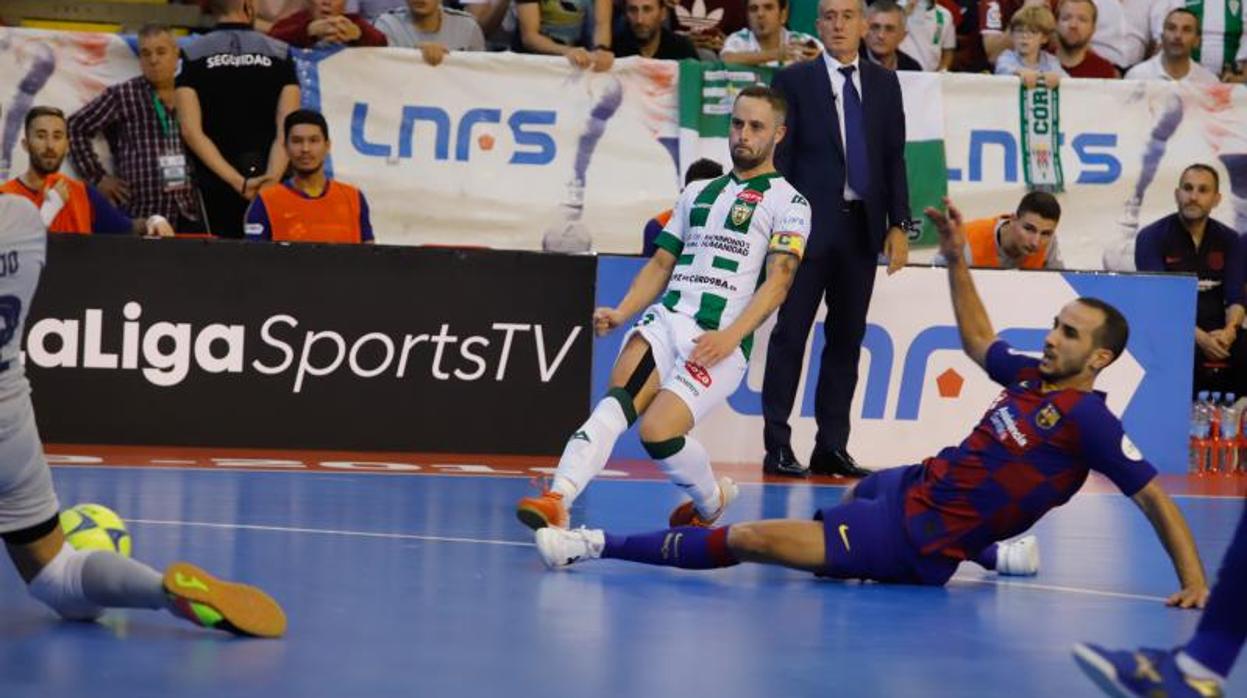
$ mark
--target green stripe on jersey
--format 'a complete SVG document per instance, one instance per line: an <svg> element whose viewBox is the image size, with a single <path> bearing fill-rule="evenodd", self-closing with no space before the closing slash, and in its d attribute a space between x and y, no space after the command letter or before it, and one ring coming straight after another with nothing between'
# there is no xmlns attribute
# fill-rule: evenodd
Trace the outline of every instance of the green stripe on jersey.
<svg viewBox="0 0 1247 698"><path fill-rule="evenodd" d="M670 290L662 297L661 301L662 305L670 311L674 312L680 298L680 291L674 290Z"/></svg>
<svg viewBox="0 0 1247 698"><path fill-rule="evenodd" d="M700 306L694 318L698 325L705 329L716 330L720 328L722 316L727 304L727 298L708 292L702 292L700 300Z"/></svg>
<svg viewBox="0 0 1247 698"><path fill-rule="evenodd" d="M683 248L683 242L670 233L664 230L655 238L655 244L658 248L665 249L673 255L679 257Z"/></svg>
<svg viewBox="0 0 1247 698"><path fill-rule="evenodd" d="M698 195L695 199L689 213L688 228L703 227L708 219L710 210L718 196L727 185L734 178L729 174L711 181Z"/></svg>
<svg viewBox="0 0 1247 698"><path fill-rule="evenodd" d="M696 255L690 254L685 255L680 255L677 260L676 265L679 266L684 265L688 265L692 263Z"/></svg>
<svg viewBox="0 0 1247 698"><path fill-rule="evenodd" d="M739 267L739 262L728 258L715 255L712 261L712 267L732 272L736 272Z"/></svg>

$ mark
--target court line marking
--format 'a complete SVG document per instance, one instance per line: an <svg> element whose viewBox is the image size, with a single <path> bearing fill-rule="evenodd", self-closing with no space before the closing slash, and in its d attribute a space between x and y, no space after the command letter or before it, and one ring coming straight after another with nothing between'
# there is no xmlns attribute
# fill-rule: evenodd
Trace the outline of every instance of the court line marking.
<svg viewBox="0 0 1247 698"><path fill-rule="evenodd" d="M129 523L155 525L180 526L225 529L236 529L293 533L304 533L356 537L462 543L519 547L535 547L534 543L528 542L424 535L416 534L389 533L296 527L274 526L247 524L231 524L204 522L139 519L125 519Z"/></svg>
<svg viewBox="0 0 1247 698"><path fill-rule="evenodd" d="M464 543L513 547L535 547L534 543L529 542L413 534L372 532L247 524L233 524L171 520L127 519L128 523L149 525L178 526L221 529L235 529L290 533L303 533L381 539L414 540L434 542ZM990 585L1008 589L1016 588L1153 602L1164 602L1166 598L1145 595L1054 585L1050 585L955 576L949 581L981 585Z"/></svg>
<svg viewBox="0 0 1247 698"><path fill-rule="evenodd" d="M1163 597L1088 589L1056 585L1051 585L1021 582L958 576L953 576L950 581L982 585L991 585L1000 588L1023 588L1044 591L1136 600L1141 600L1151 602L1164 602L1168 599Z"/></svg>
<svg viewBox="0 0 1247 698"><path fill-rule="evenodd" d="M389 476L438 477L519 480L531 480L542 474L532 473L513 475L504 472L492 473L437 472L422 469L418 474L412 471L310 469L296 467L274 468L230 466L195 467L94 464L50 463L52 469L125 469L150 471L262 473L283 473L339 476ZM804 486L814 488L846 488L856 483L818 483L797 481L789 482L738 482L738 486L768 486L789 487ZM1211 500L1242 500L1247 499L1244 495L1177 494L1169 492L1169 496L1174 499ZM625 477L604 477L594 481L599 482L641 483L668 482L666 478L629 476ZM1119 492L1080 492L1074 496L1125 497Z"/></svg>

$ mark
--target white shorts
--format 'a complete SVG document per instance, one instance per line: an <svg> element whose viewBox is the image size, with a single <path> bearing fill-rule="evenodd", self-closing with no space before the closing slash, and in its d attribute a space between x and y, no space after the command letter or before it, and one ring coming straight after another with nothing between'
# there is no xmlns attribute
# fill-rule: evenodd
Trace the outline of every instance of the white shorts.
<svg viewBox="0 0 1247 698"><path fill-rule="evenodd" d="M19 400L11 423L0 428L0 522L0 533L14 532L41 524L56 515L60 509L35 422L33 408L27 396Z"/></svg>
<svg viewBox="0 0 1247 698"><path fill-rule="evenodd" d="M660 388L672 392L686 403L697 423L716 406L727 399L736 390L747 372L747 359L739 348L709 369L688 361L695 346L694 339L705 332L692 318L669 310L661 304L654 304L645 310L623 340L624 347L633 334L639 334L651 347L656 368L659 372Z"/></svg>

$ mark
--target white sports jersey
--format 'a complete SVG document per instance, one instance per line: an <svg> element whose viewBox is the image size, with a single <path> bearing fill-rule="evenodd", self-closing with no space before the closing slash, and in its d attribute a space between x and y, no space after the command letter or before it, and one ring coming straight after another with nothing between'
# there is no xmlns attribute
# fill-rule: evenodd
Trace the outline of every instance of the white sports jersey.
<svg viewBox="0 0 1247 698"><path fill-rule="evenodd" d="M757 53L763 50L752 31L747 27L737 31L726 37L720 53ZM820 53L825 50L823 44L815 37L799 31L794 31L781 27L780 44L784 45L791 43L811 43L819 49ZM761 64L768 67L779 67L784 64L777 60Z"/></svg>
<svg viewBox="0 0 1247 698"><path fill-rule="evenodd" d="M762 281L768 254L774 251L802 255L810 228L811 212L807 200L778 173L774 172L741 181L732 173L716 179L691 183L681 195L666 227L656 239L655 244L678 258L661 303L671 311L691 317L704 329L715 330L728 326L741 314ZM753 344L751 335L741 344L747 358Z"/></svg>
<svg viewBox="0 0 1247 698"><path fill-rule="evenodd" d="M899 50L912 57L921 65L923 70L930 72L938 70L943 50L955 50L957 41L955 25L950 11L932 0L908 0L921 5L909 11L906 21L906 35L899 46ZM908 9L906 3L900 3Z"/></svg>
<svg viewBox="0 0 1247 698"><path fill-rule="evenodd" d="M0 407L29 393L29 386L20 357L20 346L24 325L46 258L46 231L38 211L31 202L22 197L10 195L0 195Z"/></svg>

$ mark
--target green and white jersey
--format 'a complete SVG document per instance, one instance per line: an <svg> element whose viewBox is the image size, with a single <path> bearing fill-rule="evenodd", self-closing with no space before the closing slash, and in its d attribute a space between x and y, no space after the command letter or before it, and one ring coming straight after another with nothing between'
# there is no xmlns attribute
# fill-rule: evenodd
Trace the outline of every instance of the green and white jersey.
<svg viewBox="0 0 1247 698"><path fill-rule="evenodd" d="M770 252L789 253L801 258L810 231L811 211L807 200L778 173L774 172L741 181L732 173L713 180L692 183L682 193L667 225L656 239L655 244L678 258L661 303L669 310L692 317L703 329L716 330L728 326L739 316L764 278L766 258ZM747 358L752 345L751 335L741 345Z"/></svg>

